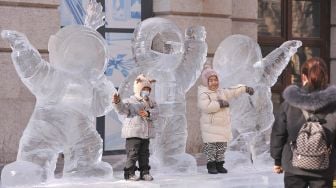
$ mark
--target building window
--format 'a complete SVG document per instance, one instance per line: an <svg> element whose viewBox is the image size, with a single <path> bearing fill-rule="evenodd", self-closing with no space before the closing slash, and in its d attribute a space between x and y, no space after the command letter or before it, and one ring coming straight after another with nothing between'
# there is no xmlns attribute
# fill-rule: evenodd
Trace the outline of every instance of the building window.
<svg viewBox="0 0 336 188"><path fill-rule="evenodd" d="M330 24L330 0L258 0L258 43L260 44L263 56L265 56L284 42L288 40L301 40L304 44L291 59L287 67L279 78L276 84L272 88L272 98L274 106L274 111L276 112L282 100L281 94L285 87L291 84L300 84L300 69L302 64L311 57L316 56L322 57L330 67L329 62Z"/></svg>
<svg viewBox="0 0 336 188"><path fill-rule="evenodd" d="M313 56L320 56L329 64L329 50L330 16L330 0L258 0L258 41L261 47L264 56L287 40L301 40L304 44L292 58L287 68L279 78L278 81L272 89L272 93L279 94L283 91L285 87L291 84L300 84L300 67L307 59Z"/></svg>

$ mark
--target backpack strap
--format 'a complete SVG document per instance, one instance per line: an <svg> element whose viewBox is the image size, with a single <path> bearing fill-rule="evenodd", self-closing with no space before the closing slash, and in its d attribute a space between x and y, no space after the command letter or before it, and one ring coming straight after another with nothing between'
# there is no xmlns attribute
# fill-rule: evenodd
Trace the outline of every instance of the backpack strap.
<svg viewBox="0 0 336 188"><path fill-rule="evenodd" d="M310 117L308 112L305 110L301 109L301 111L302 111L304 116L306 120L307 121L308 121Z"/></svg>
<svg viewBox="0 0 336 188"><path fill-rule="evenodd" d="M312 113L309 113L308 111L301 109L302 112L304 116L306 121L309 122L319 122L320 124L324 124L328 121L325 120L325 118L327 115L325 114L321 115L323 114L316 115Z"/></svg>

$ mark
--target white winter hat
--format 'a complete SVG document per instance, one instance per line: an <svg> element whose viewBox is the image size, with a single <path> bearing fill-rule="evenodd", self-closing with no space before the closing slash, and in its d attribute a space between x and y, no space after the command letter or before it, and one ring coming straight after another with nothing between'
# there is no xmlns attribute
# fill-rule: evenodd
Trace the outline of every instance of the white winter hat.
<svg viewBox="0 0 336 188"><path fill-rule="evenodd" d="M203 70L201 75L202 83L204 86L208 86L208 81L209 77L214 76L216 76L218 79L218 73L213 69L208 66L207 67L206 66L204 70Z"/></svg>
<svg viewBox="0 0 336 188"><path fill-rule="evenodd" d="M155 80L150 79L145 76L146 75L141 74L135 79L133 88L134 90L134 94L138 97L140 97L140 93L143 88L147 87L151 89L152 87L152 83L156 82L155 81Z"/></svg>

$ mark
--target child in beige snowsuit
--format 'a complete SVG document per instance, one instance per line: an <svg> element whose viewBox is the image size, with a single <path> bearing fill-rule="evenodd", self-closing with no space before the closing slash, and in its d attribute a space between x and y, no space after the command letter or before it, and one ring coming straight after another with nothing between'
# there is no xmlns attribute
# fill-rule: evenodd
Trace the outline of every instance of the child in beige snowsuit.
<svg viewBox="0 0 336 188"><path fill-rule="evenodd" d="M254 91L253 88L241 85L231 88L225 89L219 88L219 82L218 75L215 70L210 68L206 68L202 73L202 84L198 88L198 106L201 110L201 116L200 120L202 137L204 144L204 151L207 157L207 165L208 173L212 174L223 173L227 173L227 170L223 167L224 161L224 153L226 149L228 141L230 141L232 137L230 121L229 103L228 102L230 99L235 98L245 93L253 95Z"/></svg>

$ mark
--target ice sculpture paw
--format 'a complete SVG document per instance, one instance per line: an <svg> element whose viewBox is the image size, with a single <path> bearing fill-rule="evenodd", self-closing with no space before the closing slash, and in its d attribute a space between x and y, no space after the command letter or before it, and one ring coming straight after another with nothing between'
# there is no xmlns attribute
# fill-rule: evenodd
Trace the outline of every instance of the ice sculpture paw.
<svg viewBox="0 0 336 188"><path fill-rule="evenodd" d="M96 0L91 0L88 5L87 9L87 13L86 13L84 26L97 30L97 29L105 24L104 20L105 16L105 15L102 10L103 10L103 8L101 4L96 2Z"/></svg>
<svg viewBox="0 0 336 188"><path fill-rule="evenodd" d="M19 32L10 30L3 30L1 33L1 37L10 44L10 46L14 49L21 49L26 47L27 46L27 42L25 41L28 41L25 35Z"/></svg>
<svg viewBox="0 0 336 188"><path fill-rule="evenodd" d="M287 41L283 43L280 47L283 48L291 49L295 49L295 50L301 46L302 46L302 42L297 40L289 40L291 41Z"/></svg>

